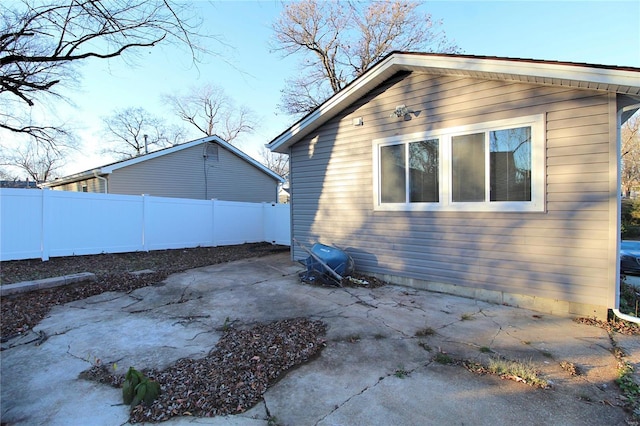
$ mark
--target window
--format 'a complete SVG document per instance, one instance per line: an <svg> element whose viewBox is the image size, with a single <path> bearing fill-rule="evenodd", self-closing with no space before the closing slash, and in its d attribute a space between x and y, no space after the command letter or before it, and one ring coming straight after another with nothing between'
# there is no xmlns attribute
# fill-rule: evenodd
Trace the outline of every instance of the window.
<svg viewBox="0 0 640 426"><path fill-rule="evenodd" d="M383 203L405 203L408 199L410 203L421 202L438 202L439 198L438 147L438 139L413 142L406 144L397 144L384 146L380 148L381 199ZM408 164L408 174L406 164Z"/></svg>
<svg viewBox="0 0 640 426"><path fill-rule="evenodd" d="M374 166L374 208L380 210L443 210L492 211L544 211L544 146L543 115L537 115L473 125L383 139L373 140Z"/></svg>

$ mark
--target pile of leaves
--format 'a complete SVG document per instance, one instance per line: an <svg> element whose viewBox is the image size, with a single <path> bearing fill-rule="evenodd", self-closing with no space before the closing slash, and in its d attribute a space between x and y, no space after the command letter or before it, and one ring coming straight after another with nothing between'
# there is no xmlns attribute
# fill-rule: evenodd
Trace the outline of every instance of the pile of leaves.
<svg viewBox="0 0 640 426"><path fill-rule="evenodd" d="M327 329L323 322L300 318L277 321L269 324L260 324L248 329L228 329L210 353L202 359L182 359L163 371L145 370L145 375L160 384L161 392L158 398L150 405L141 404L133 407L130 416L131 422L153 422L164 421L176 416L186 416L209 417L242 413L258 403L269 386L275 383L291 368L306 362L316 356L324 346L323 336ZM123 377L110 374L107 366L96 366L81 374L82 378L94 380L120 387L123 381Z"/></svg>
<svg viewBox="0 0 640 426"><path fill-rule="evenodd" d="M640 335L640 326L613 316L606 321L598 320L594 318L577 318L575 321L579 323L595 326L605 329L610 334L614 332L627 335ZM625 279L622 279L620 285L620 311L634 316L638 315L640 304L640 290L631 284L627 283Z"/></svg>

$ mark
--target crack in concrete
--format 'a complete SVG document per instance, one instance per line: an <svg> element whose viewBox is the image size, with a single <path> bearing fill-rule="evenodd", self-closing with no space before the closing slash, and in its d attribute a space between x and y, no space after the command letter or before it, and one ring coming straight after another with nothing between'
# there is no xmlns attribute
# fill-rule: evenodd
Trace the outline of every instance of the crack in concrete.
<svg viewBox="0 0 640 426"><path fill-rule="evenodd" d="M419 365L414 368L406 371L403 367L400 367L393 372L379 377L376 382L368 386L366 386L358 392L353 394L347 398L342 402L333 406L335 407L315 423L316 426L323 421L332 414L344 406L348 403L353 399L360 396L376 387L382 382L388 378L395 377L401 380L406 376L410 375L418 369L424 365ZM424 366L427 366L433 362L432 360L427 362Z"/></svg>
<svg viewBox="0 0 640 426"><path fill-rule="evenodd" d="M184 326L189 325L196 322L199 323L204 323L199 319L204 319L211 318L211 315L190 315L192 316L186 315L188 316L180 316L168 318L170 319L179 320L173 323L172 322L172 326L179 324Z"/></svg>
<svg viewBox="0 0 640 426"><path fill-rule="evenodd" d="M354 398L358 396L362 395L370 389L375 388L385 377L380 377L374 384L367 386L358 392L350 396L339 404L334 405L333 409L329 411L329 412L314 423L316 426L323 421L332 414L348 403Z"/></svg>
<svg viewBox="0 0 640 426"><path fill-rule="evenodd" d="M111 302L115 300L117 300L123 297L129 296L131 296L124 293L120 293L114 292L115 293L113 297L108 299L103 299L96 301L92 301L88 299L83 299L84 304L89 305L96 305L102 303ZM101 293L102 296L106 293ZM69 306L72 307L76 307L74 306ZM84 309L86 308L81 308Z"/></svg>

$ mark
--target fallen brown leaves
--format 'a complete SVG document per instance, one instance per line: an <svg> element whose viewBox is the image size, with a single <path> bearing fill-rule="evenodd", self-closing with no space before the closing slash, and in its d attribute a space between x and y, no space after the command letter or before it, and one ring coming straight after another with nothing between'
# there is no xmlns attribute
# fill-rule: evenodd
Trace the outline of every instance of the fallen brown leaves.
<svg viewBox="0 0 640 426"><path fill-rule="evenodd" d="M175 416L189 416L208 417L241 413L249 409L259 402L267 388L278 380L291 368L306 362L318 354L324 346L323 336L326 330L325 323L302 318L280 320L269 324L260 324L248 329L228 329L207 357L200 359L182 359L163 371L144 371L145 375L161 384L161 395L150 406L138 405L131 410L130 418L131 422L154 422L163 421ZM111 376L106 367L94 367L80 376L118 387L122 382L121 376Z"/></svg>

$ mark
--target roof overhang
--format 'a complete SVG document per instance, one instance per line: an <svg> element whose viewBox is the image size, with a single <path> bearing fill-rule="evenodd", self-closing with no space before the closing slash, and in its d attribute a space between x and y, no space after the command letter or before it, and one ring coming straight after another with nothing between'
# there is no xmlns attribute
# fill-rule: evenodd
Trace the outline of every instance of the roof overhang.
<svg viewBox="0 0 640 426"><path fill-rule="evenodd" d="M328 121L349 105L395 74L403 71L424 73L438 75L459 76L486 79L570 87L611 92L633 96L640 96L640 69L636 68L522 59L445 54L393 52L380 61L364 74L352 82L270 142L267 147L273 151L286 153L288 148Z"/></svg>
<svg viewBox="0 0 640 426"><path fill-rule="evenodd" d="M99 176L103 177L112 173L116 170L155 158L170 154L174 152L190 148L208 142L215 143L237 156L246 161L280 183L284 183L286 179L274 172L264 165L239 149L224 140L217 135L213 135L163 149L147 154L103 166L43 183L42 187L52 187L76 182Z"/></svg>

